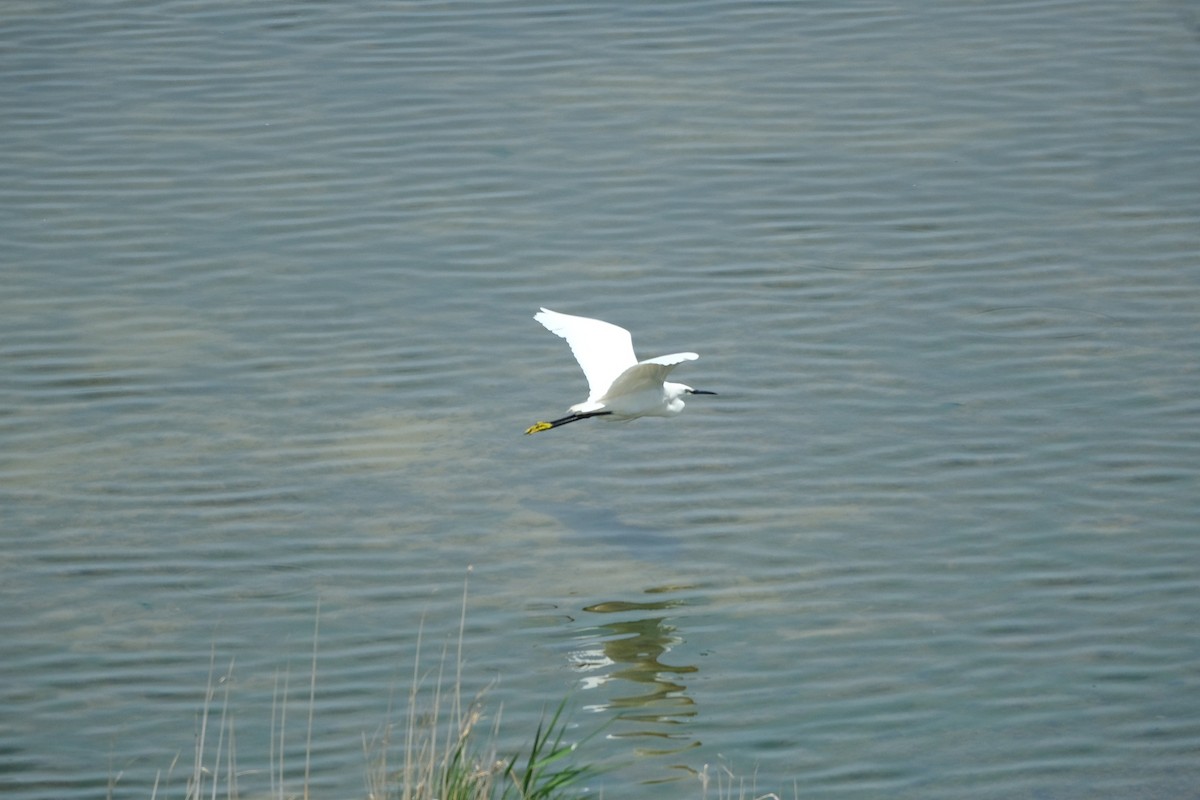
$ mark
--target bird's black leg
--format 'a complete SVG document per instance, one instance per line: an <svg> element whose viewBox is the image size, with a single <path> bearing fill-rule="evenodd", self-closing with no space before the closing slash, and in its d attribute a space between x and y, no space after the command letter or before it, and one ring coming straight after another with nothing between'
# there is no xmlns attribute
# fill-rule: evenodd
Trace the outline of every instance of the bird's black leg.
<svg viewBox="0 0 1200 800"><path fill-rule="evenodd" d="M612 413L611 411L593 411L595 412L576 413L548 422L538 422L526 430L526 435L531 434L546 430L580 420L597 416L608 415Z"/></svg>

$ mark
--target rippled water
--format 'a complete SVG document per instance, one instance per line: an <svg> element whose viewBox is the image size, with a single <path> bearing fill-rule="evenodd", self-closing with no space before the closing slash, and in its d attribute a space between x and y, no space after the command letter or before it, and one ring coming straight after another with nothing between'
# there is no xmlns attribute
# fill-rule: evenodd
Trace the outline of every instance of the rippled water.
<svg viewBox="0 0 1200 800"><path fill-rule="evenodd" d="M1200 797L1200 546L1200 399L1200 18L1187 3L960 3L234 4L175 2L10 5L0 26L0 236L5 254L0 302L0 632L0 788L10 798L146 797L182 754L160 796L182 796L211 662L230 691L243 796L267 792L273 699L287 698L287 785L301 781L311 652L318 645L311 784L317 797L365 796L363 746L407 693L416 652L430 669L457 637L463 583L472 565L464 642L464 691L487 687L503 750L527 742L542 711L570 693L579 736L608 724L584 754L610 768L594 785L608 797L700 797L694 773L721 765L783 797ZM673 421L587 422L527 438L523 428L584 398L585 385L565 345L530 319L540 305L629 326L640 354L699 351L677 379L714 391Z"/></svg>

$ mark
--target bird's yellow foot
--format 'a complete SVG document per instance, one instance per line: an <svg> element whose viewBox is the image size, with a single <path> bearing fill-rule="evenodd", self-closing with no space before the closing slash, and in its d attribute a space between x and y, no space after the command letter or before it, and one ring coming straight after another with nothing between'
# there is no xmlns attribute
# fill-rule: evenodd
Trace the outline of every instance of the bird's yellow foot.
<svg viewBox="0 0 1200 800"><path fill-rule="evenodd" d="M552 428L551 423L542 421L544 422L538 422L528 428L525 432L526 435L532 434Z"/></svg>

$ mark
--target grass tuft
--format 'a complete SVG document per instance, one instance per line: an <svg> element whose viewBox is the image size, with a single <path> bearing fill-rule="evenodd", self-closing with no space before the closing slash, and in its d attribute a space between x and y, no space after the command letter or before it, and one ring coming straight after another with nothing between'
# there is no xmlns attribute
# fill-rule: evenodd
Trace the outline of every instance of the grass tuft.
<svg viewBox="0 0 1200 800"><path fill-rule="evenodd" d="M507 765L504 772L509 781L500 796L502 800L515 797L521 800L549 800L570 795L563 794L569 787L596 774L595 768L589 765L580 765L562 762L575 752L577 744L564 744L564 737L568 724L562 717L567 704L565 698L555 710L548 722L540 722L522 769L517 767L520 756L514 756Z"/></svg>
<svg viewBox="0 0 1200 800"><path fill-rule="evenodd" d="M593 766L573 764L571 757L577 745L565 743L569 722L565 716L568 700L561 701L549 719L540 721L529 748L506 761L498 759L494 743L499 729L499 715L490 734L479 735L478 728L484 718L483 691L464 706L461 695L466 593L464 586L463 613L460 619L453 685L444 691L446 651L442 655L435 682L425 693L420 668L421 628L418 632L417 650L405 724L402 765L392 772L389 763L392 727L387 725L376 742L364 744L369 759L368 800L566 800L587 794L576 786L598 772Z"/></svg>
<svg viewBox="0 0 1200 800"><path fill-rule="evenodd" d="M481 729L484 719L484 698L489 686L464 705L462 698L463 647L467 594L465 584L453 674L448 676L445 667L449 648L444 649L434 678L428 687L420 663L423 623L418 629L416 654L401 735L395 742L390 703L383 727L369 740L363 736L367 800L574 800L588 794L579 784L598 772L595 768L573 762L576 745L567 742L567 700L561 701L549 719L543 717L528 748L505 760L498 757L495 743L499 737L499 713L490 731ZM183 800L236 800L241 794L230 692L233 675L233 661L222 676L216 678L216 654L213 650L203 705L198 718L192 768L185 781ZM270 793L248 793L252 796L284 800L309 797L313 722L317 684L318 627L314 626L304 761L299 790L285 789L284 746L289 675L285 670L282 689L278 672L272 714L269 765ZM161 788L165 796L180 758L176 756L164 777L160 771L155 780L151 800L157 800Z"/></svg>

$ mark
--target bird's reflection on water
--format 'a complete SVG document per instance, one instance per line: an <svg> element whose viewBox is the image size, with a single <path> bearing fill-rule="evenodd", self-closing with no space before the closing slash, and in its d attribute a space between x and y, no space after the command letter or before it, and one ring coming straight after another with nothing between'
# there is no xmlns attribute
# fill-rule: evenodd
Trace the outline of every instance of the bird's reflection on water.
<svg viewBox="0 0 1200 800"><path fill-rule="evenodd" d="M664 757L701 746L684 727L697 713L694 699L688 693L683 677L699 671L698 666L667 664L662 660L672 649L683 641L670 617L661 613L685 605L678 598L649 602L608 601L588 606L582 610L591 614L612 616L584 632L589 643L572 651L569 658L574 668L583 674L581 681L583 689L615 688L614 695L586 707L590 710L616 712L609 737L634 741L636 755ZM682 773L662 780L681 778L690 768L680 765L672 765ZM659 592L672 590L668 588L648 591ZM633 684L627 687L617 681Z"/></svg>

